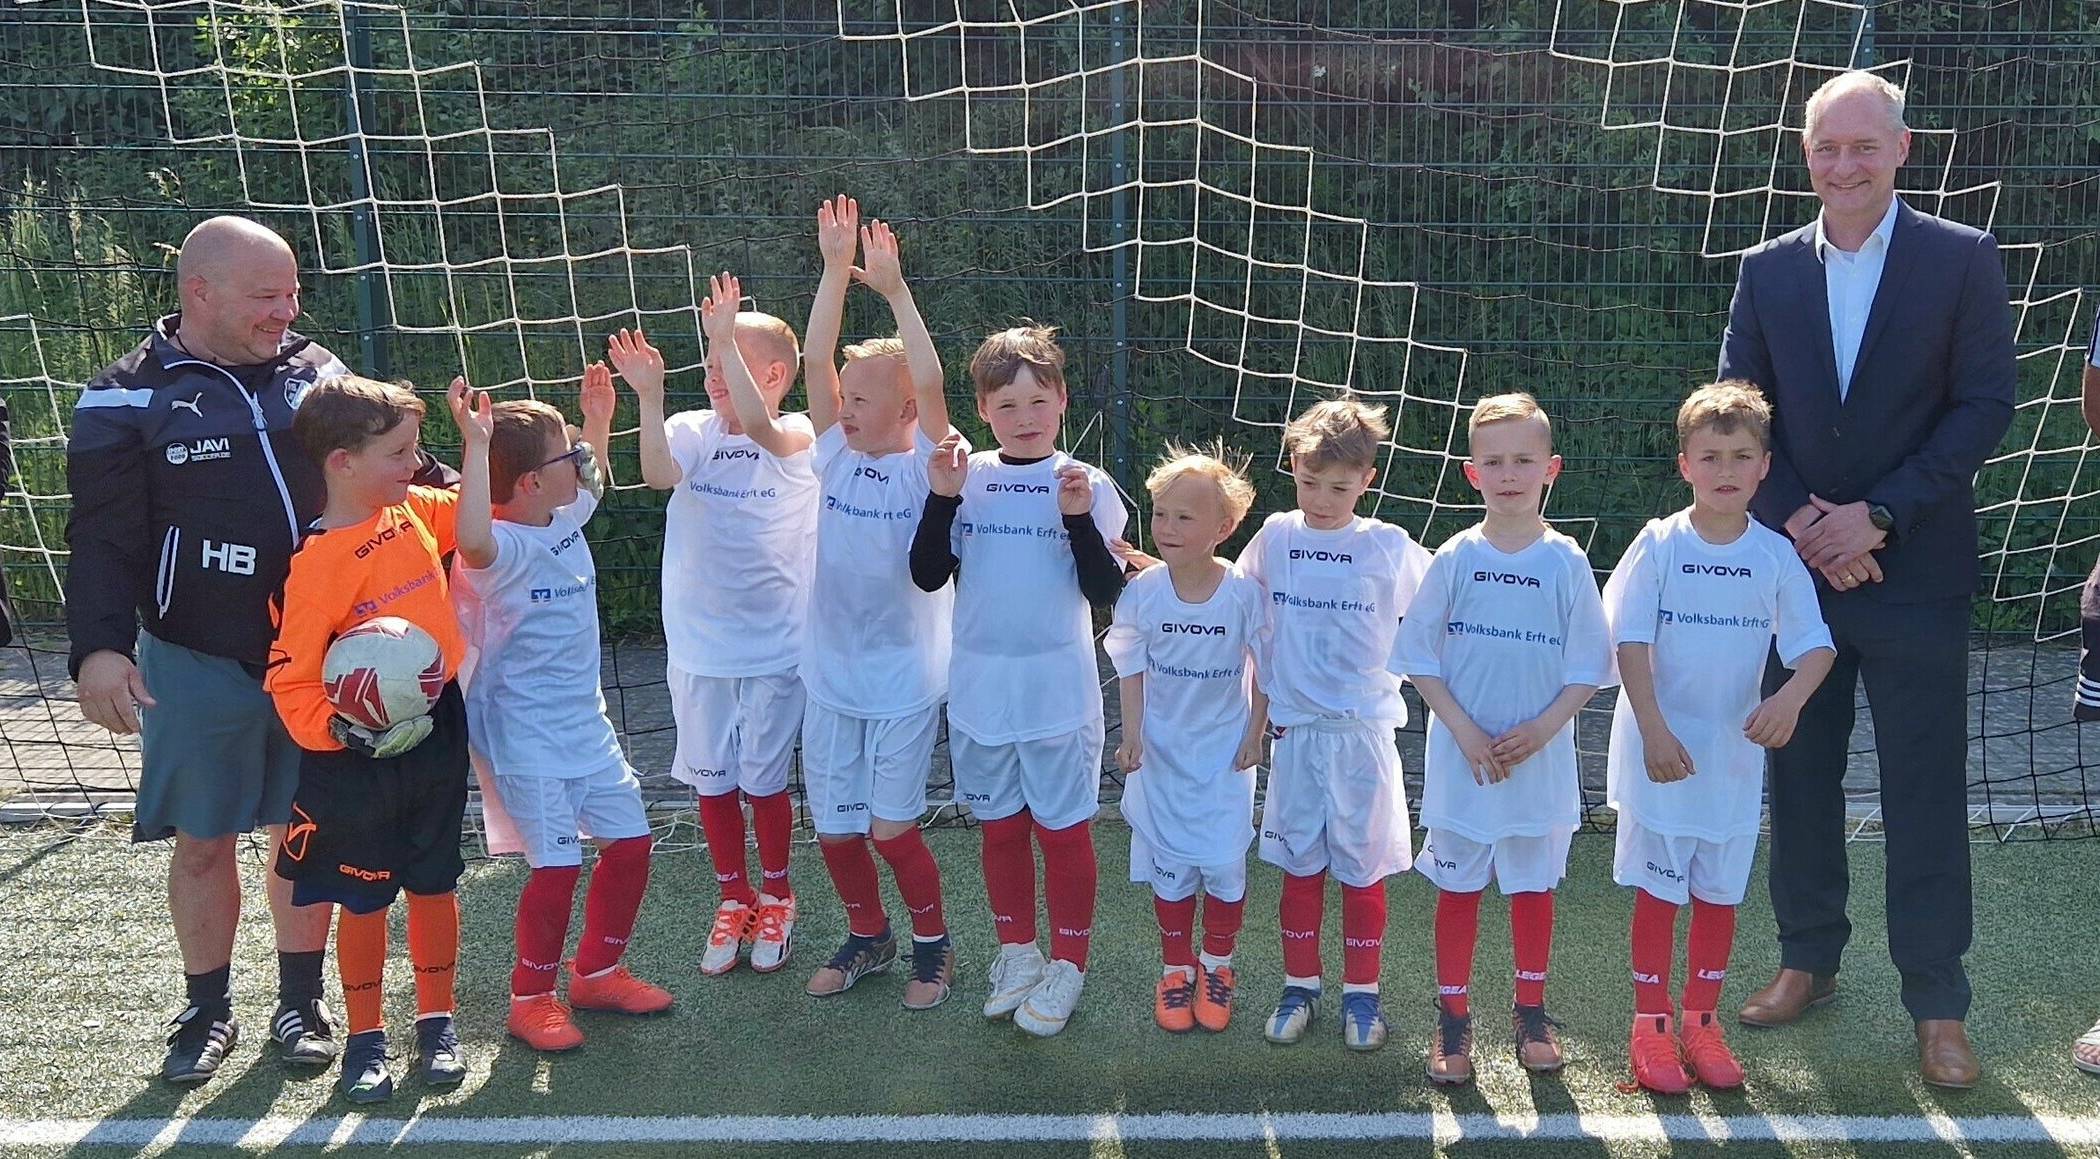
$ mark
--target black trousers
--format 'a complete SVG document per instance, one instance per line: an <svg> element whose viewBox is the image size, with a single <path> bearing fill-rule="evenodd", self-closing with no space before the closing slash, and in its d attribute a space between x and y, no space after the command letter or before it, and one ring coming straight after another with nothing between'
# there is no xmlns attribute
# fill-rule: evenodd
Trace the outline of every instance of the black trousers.
<svg viewBox="0 0 2100 1159"><path fill-rule="evenodd" d="M1972 994L1962 960L1972 940L1972 901L1966 801L1966 698L1970 601L1967 597L1916 604L1889 604L1825 589L1821 606L1838 651L1830 676L1805 706L1790 744L1768 755L1771 846L1769 888L1779 932L1782 965L1823 975L1836 974L1852 928L1846 912L1849 891L1843 782L1855 712L1855 687L1863 681L1874 724L1886 853L1885 909L1891 958L1902 976L1902 1001L1915 1020L1966 1018ZM1775 691L1789 675L1774 657L1766 669L1765 691Z"/></svg>

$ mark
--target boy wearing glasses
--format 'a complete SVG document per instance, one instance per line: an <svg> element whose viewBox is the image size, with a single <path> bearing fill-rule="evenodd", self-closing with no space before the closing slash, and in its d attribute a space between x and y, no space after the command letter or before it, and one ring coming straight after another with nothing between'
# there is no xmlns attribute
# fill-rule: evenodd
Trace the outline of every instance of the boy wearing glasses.
<svg viewBox="0 0 2100 1159"><path fill-rule="evenodd" d="M495 404L489 454L495 554L487 563L455 562L452 591L470 649L462 671L475 771L482 790L490 852L524 854L532 870L519 900L508 1031L538 1051L565 1051L582 1045L584 1036L571 1020L570 1007L634 1014L660 1013L673 1003L667 991L632 976L621 964L648 879L652 843L637 778L625 759L600 690L600 637L593 558L582 528L597 507L604 483L594 449L607 445L615 399L610 372L601 362L586 368L581 394L585 425L578 442L558 409L540 401L518 400ZM598 865L585 899L585 928L569 968L568 1005L555 992L581 867L583 838L598 844Z"/></svg>

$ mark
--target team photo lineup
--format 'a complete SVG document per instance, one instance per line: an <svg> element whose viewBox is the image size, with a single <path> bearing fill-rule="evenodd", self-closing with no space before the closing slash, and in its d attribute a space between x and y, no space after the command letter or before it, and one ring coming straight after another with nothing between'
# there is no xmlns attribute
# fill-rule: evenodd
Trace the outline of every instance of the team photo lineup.
<svg viewBox="0 0 2100 1159"><path fill-rule="evenodd" d="M430 430L458 437L456 463L423 449L429 383L378 381L298 332L301 258L277 232L240 216L209 217L179 239L178 308L81 391L67 442L66 625L82 717L142 745L133 842L173 841L167 898L187 988L159 1072L170 1085L210 1083L264 1010L233 977L242 834L264 832L278 982L264 1049L360 1105L463 1082L486 1043L459 1035L459 1007L507 1005L506 1034L550 1055L585 1046L589 1011L647 1017L709 998L710 979L747 969L826 1001L972 1006L1030 1036L1058 1036L1100 990L1150 988L1156 1029L1384 1048L1390 1015L1427 1025L1426 1081L1461 1087L1489 1053L1545 1075L1566 1066L1569 1026L1646 1093L1742 1088L1738 1027L1785 1028L1834 1000L1850 926L1844 785L1860 687L1877 724L1889 946L1916 1038L1915 1074L1935 1088L1970 1089L1986 1072L1968 1036L1972 918L1966 762L1971 606L1979 581L1975 477L2014 421L2015 329L1994 236L1914 208L1895 192L1911 143L1902 90L1876 72L1842 72L1807 98L1801 144L1814 218L1744 256L1710 379L1674 384L1678 510L1657 510L1619 559L1595 559L1541 514L1559 474L1555 419L1519 381L1464 398L1463 475L1481 515L1434 547L1362 510L1394 442L1388 407L1346 390L1298 408L1276 446L1147 446L1143 526L1108 472L1063 450L1075 421L1060 335L1084 319L1015 319L969 353L964 395L912 296L910 240L842 193L809 217L816 294L801 326L750 306L736 272L713 274L699 306L707 406L670 414L665 356L640 328L611 332L573 397L501 400L456 377ZM610 487L662 490L660 607L675 747L668 769L635 769L607 707L591 519ZM1575 718L1598 694L1614 695L1605 763L1615 882L1633 897L1624 939L1557 950L1615 957L1631 976L1635 1019L1601 1026L1572 994L1550 1000L1557 893L1584 817ZM683 906L706 931L695 978L640 977L623 963L649 888L654 840L641 777L665 771L691 789L719 897ZM507 995L458 986L470 791L490 853L524 859ZM1104 766L1123 774L1131 889L1150 890L1156 928L1096 927L1098 814ZM954 889L924 837L930 770L945 739L957 806L975 822L984 891ZM1764 833L1780 969L1722 1000ZM1471 1006L1484 896L1507 908L1513 977ZM2100 719L2100 569L2087 587L2077 719ZM1089 974L1093 937L1158 940L1157 972L1141 978ZM414 1025L385 1025L395 903L404 911ZM1223 558L1256 504L1256 463L1287 468L1292 500ZM1385 977L1389 930L1426 931L1434 977ZM615 479L608 452L618 405L638 409L639 479ZM1429 715L1412 803L1394 734L1408 723L1407 683ZM849 296L875 294L893 322L882 335L843 334ZM1389 911L1388 882L1412 871L1434 888L1433 913ZM1280 977L1234 965L1242 933L1281 943ZM804 807L829 885L790 877ZM951 925L988 924L998 946L988 962L959 958ZM798 919L836 913L843 942L798 947ZM2063 1064L2100 1075L2099 1025L2067 1044ZM2085 416L2100 425L2100 332L2083 366ZM1278 881L1280 906L1247 917L1250 874ZM1339 896L1340 960L1323 941L1331 876ZM929 1037L989 1031L928 1013ZM994 445L974 446L953 421L973 414ZM341 1009L323 997L332 950Z"/></svg>

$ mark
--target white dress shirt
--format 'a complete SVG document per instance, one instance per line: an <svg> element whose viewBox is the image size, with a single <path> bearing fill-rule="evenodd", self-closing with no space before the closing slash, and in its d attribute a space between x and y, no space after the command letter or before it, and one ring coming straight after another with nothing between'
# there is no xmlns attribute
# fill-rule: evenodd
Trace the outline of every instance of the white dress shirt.
<svg viewBox="0 0 2100 1159"><path fill-rule="evenodd" d="M1897 212L1898 200L1892 197L1890 206L1877 227L1856 252L1847 252L1830 242L1824 230L1824 218L1819 214L1814 235L1815 251L1824 267L1828 308L1841 402L1846 398L1871 309L1883 271Z"/></svg>

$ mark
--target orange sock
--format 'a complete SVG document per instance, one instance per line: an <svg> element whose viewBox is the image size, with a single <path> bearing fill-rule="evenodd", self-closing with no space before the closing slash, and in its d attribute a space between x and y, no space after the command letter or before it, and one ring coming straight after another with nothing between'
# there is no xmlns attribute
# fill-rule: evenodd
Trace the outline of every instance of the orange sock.
<svg viewBox="0 0 2100 1159"><path fill-rule="evenodd" d="M460 944L459 909L456 892L433 895L406 894L409 903L408 926L410 957L415 972L418 1018L452 1014L455 1008L454 983Z"/></svg>
<svg viewBox="0 0 2100 1159"><path fill-rule="evenodd" d="M348 1033L357 1034L383 1029L383 978L389 937L387 908L368 914L356 914L345 908L339 908L336 929L336 952L345 1003Z"/></svg>

